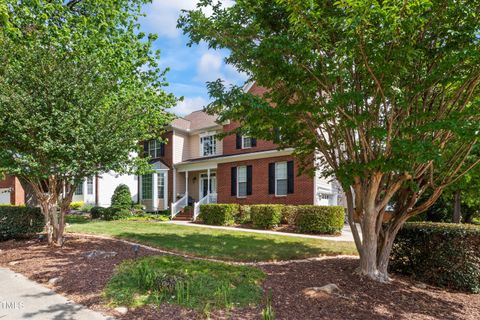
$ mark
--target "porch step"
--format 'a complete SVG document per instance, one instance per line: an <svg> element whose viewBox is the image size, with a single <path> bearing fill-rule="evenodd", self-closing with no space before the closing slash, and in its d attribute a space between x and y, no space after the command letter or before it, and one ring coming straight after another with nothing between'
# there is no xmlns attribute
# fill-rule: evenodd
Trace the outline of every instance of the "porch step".
<svg viewBox="0 0 480 320"><path fill-rule="evenodd" d="M190 213L180 212L172 219L175 221L189 221L193 220L193 214Z"/></svg>

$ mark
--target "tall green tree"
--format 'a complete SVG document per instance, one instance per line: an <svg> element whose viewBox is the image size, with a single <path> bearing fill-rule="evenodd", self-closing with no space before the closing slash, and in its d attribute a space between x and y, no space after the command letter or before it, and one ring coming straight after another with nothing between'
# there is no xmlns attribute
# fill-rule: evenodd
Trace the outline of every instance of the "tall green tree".
<svg viewBox="0 0 480 320"><path fill-rule="evenodd" d="M238 87L225 88L221 81L209 83L210 95L216 99L209 109L221 115L221 120L239 121L243 130L258 138L273 139L279 131L283 147L292 146L306 169L314 156L319 157L318 166L327 175L334 175L342 185L346 195L349 221L360 256L359 273L380 281L389 281L387 269L392 245L397 232L407 219L424 211L436 201L446 187L478 163L478 158L468 167L464 163L479 136L480 28L480 2L476 0L445 0L433 2L429 0L237 0L233 6L226 8L211 0L201 0L197 9L184 12L177 23L191 39L191 44L206 41L211 48L230 50L226 61L245 73L258 85L270 89L261 97L252 96ZM393 204L392 219L383 224L386 211ZM360 219L361 237L353 218L356 214ZM427 192L431 195L420 201L421 196ZM213 12L207 16L205 8Z"/></svg>
<svg viewBox="0 0 480 320"><path fill-rule="evenodd" d="M160 69L158 63L159 53L151 50L155 35L146 35L139 32L137 22L143 1L109 0L104 1L84 0L64 0L44 1L25 0L0 2L0 137L0 171L23 178L33 189L44 214L49 243L63 245L64 217L71 202L76 185L87 177L113 170L120 173L141 172L147 170L147 159L134 156L140 151L138 141L159 137L162 129L172 119L166 109L176 104L176 99L162 90L165 85L165 71Z"/></svg>

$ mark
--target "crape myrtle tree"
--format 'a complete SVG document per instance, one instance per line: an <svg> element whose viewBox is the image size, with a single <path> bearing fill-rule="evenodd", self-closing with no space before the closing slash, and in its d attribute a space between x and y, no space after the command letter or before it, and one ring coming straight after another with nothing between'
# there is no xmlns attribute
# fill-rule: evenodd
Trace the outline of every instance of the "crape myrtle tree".
<svg viewBox="0 0 480 320"><path fill-rule="evenodd" d="M146 35L139 32L137 22L143 1L96 1L92 0L16 1L0 1L0 109L0 172L16 176L26 181L33 190L44 215L49 244L63 245L64 219L77 185L87 177L113 170L119 173L145 172L148 167L147 159L134 156L140 151L138 141L158 137L162 128L170 121L171 117L165 110L176 103L176 99L162 90L165 85L164 72L158 65L159 53L152 50L153 35Z"/></svg>
<svg viewBox="0 0 480 320"><path fill-rule="evenodd" d="M466 167L464 163L479 136L480 26L480 2L476 0L410 1L406 0L238 0L228 9L210 0L198 2L197 9L183 12L177 25L190 37L191 45L205 40L211 48L229 50L226 62L248 75L250 81L269 89L262 97L256 97L235 86L226 88L221 81L209 82L210 95L216 100L209 107L210 111L221 115L221 120L239 121L243 131L260 138L273 139L279 132L281 147L291 146L306 170L314 155L319 155L318 167L341 183L346 195L348 218L360 257L359 273L379 281L389 281L387 269L393 241L398 231L407 219L426 210L438 199L444 189L478 163L478 158ZM392 211L391 219L383 224L387 209ZM353 218L358 216L362 237ZM428 192L430 196L420 201L421 196Z"/></svg>

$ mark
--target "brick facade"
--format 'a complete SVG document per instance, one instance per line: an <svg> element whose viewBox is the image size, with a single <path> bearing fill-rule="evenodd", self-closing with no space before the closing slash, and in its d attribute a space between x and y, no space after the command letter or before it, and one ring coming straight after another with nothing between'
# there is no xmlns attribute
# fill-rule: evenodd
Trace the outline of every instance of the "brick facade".
<svg viewBox="0 0 480 320"><path fill-rule="evenodd" d="M258 139L256 147L249 148L243 149L236 149L236 135L235 134L227 136L223 140L223 154L226 155L242 154L260 151L275 150L279 146L272 142ZM228 132L234 130L239 127L239 123L231 123L224 126L224 132Z"/></svg>
<svg viewBox="0 0 480 320"><path fill-rule="evenodd" d="M15 205L24 205L25 203L25 191L19 179L15 177L11 176L6 176L4 180L0 180L0 188L9 188L11 189L10 196L10 204Z"/></svg>
<svg viewBox="0 0 480 320"><path fill-rule="evenodd" d="M314 181L312 177L305 175L298 176L298 168L295 159L291 156L286 156L282 157L278 157L219 164L217 170L217 181L218 203L260 204L289 204L293 205L310 204L314 204ZM295 161L294 172L294 193L290 194L286 196L278 197L273 194L269 194L268 187L268 167L269 163L287 161L291 160ZM252 164L252 194L244 198L238 198L235 196L231 196L231 167L246 166Z"/></svg>

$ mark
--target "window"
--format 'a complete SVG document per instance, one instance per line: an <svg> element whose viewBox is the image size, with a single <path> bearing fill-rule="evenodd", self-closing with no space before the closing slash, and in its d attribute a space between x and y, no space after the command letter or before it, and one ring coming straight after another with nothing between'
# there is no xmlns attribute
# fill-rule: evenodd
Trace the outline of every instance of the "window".
<svg viewBox="0 0 480 320"><path fill-rule="evenodd" d="M237 179L238 183L237 190L237 197L246 197L247 195L247 170L246 166L240 166L242 167L237 167Z"/></svg>
<svg viewBox="0 0 480 320"><path fill-rule="evenodd" d="M152 199L152 174L142 175L142 199L144 200L148 200Z"/></svg>
<svg viewBox="0 0 480 320"><path fill-rule="evenodd" d="M87 193L88 195L92 195L94 194L93 177L88 177L87 180Z"/></svg>
<svg viewBox="0 0 480 320"><path fill-rule="evenodd" d="M288 191L288 179L287 166L287 162L280 162L275 164L275 195L278 196L283 196L287 195Z"/></svg>
<svg viewBox="0 0 480 320"><path fill-rule="evenodd" d="M251 148L252 146L252 138L247 136L242 136L242 149Z"/></svg>
<svg viewBox="0 0 480 320"><path fill-rule="evenodd" d="M162 174L158 174L158 198L160 199L164 199L165 183L165 174L161 173Z"/></svg>
<svg viewBox="0 0 480 320"><path fill-rule="evenodd" d="M163 151L164 146L162 142L155 140L151 140L150 142L149 140L148 148L149 154L151 158L158 158L164 156Z"/></svg>
<svg viewBox="0 0 480 320"><path fill-rule="evenodd" d="M216 139L215 135L210 135L200 136L201 154L203 156L212 156L216 154Z"/></svg>
<svg viewBox="0 0 480 320"><path fill-rule="evenodd" d="M80 182L77 186L75 191L75 195L83 195L83 182Z"/></svg>

